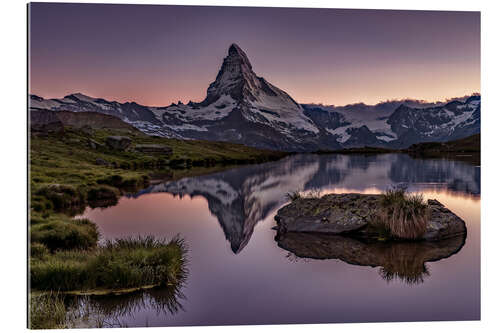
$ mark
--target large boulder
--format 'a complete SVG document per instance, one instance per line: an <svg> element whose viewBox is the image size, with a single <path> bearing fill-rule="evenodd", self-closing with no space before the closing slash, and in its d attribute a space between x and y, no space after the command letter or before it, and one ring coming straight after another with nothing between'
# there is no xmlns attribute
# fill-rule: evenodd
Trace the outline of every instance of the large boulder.
<svg viewBox="0 0 500 333"><path fill-rule="evenodd" d="M277 228L279 233L296 232L310 232L330 234L347 234L353 237L378 239L380 235L376 229L378 213L381 208L381 195L371 195L351 193L349 194L331 194L318 198L298 198L279 210L275 218L278 224ZM430 219L425 233L421 239L432 241L440 240L466 234L466 229L464 221L436 200L429 200L428 205L430 212Z"/></svg>
<svg viewBox="0 0 500 333"><path fill-rule="evenodd" d="M106 144L110 149L123 151L127 149L130 145L132 141L129 137L125 136L108 136L106 139Z"/></svg>

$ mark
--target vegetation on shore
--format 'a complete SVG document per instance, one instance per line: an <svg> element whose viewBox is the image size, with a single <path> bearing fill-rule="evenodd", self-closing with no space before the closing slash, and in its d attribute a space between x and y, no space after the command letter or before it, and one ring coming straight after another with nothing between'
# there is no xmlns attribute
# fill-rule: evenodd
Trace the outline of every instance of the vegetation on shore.
<svg viewBox="0 0 500 333"><path fill-rule="evenodd" d="M33 255L30 265L30 280L32 289L40 290L77 291L102 290L114 290L146 286L163 286L171 284L175 284L184 279L186 273L185 262L186 246L181 239L175 238L168 242L148 238L122 239L107 243L92 250L61 250L53 253L43 252Z"/></svg>
<svg viewBox="0 0 500 333"><path fill-rule="evenodd" d="M396 153L403 152L401 151L403 150L378 147L374 147L364 146L366 147L346 148L334 150L320 150L315 152L315 154L379 154Z"/></svg>
<svg viewBox="0 0 500 333"><path fill-rule="evenodd" d="M113 204L123 192L132 192L146 186L154 175L160 174L164 177L173 177L179 170L185 175L191 168L195 172L196 167L211 167L235 164L258 163L280 159L288 154L286 153L257 149L237 144L192 140L187 141L148 136L136 130L124 129L75 129L68 127L62 132L43 135L31 135L30 146L30 181L32 206L37 212L66 210L77 207L81 208L87 205L96 206ZM131 149L126 150L112 149L105 144L106 138L113 135L128 136L132 140ZM158 152L143 152L135 150L133 146L146 144L167 146L172 149L171 155Z"/></svg>
<svg viewBox="0 0 500 333"><path fill-rule="evenodd" d="M67 307L63 300L68 295L114 295L133 293L152 288L159 291L150 291L158 307L165 307L171 312L181 307L177 299L182 296L180 290L184 283L187 276L186 259L187 248L182 239L176 238L169 241L147 237L132 239L121 239L88 249L62 249L52 252L43 244L37 242L31 243L30 274L30 328L58 328L75 327L82 317L78 310L71 315L71 309ZM154 297L157 293L161 297Z"/></svg>
<svg viewBox="0 0 500 333"><path fill-rule="evenodd" d="M461 139L445 142L426 142L412 145L406 150L416 152L421 152L429 154L431 153L446 152L476 153L480 152L480 134L477 134Z"/></svg>
<svg viewBox="0 0 500 333"><path fill-rule="evenodd" d="M405 153L418 158L447 158L476 164L480 164L480 134L476 134L465 138L444 142L425 142L412 145L404 149L399 149L376 147L371 147L367 146L363 147L338 149L339 150L322 150L314 152L317 154L363 154L367 155L376 154Z"/></svg>
<svg viewBox="0 0 500 333"><path fill-rule="evenodd" d="M31 243L31 257L38 257L48 252L54 252L58 250L89 250L96 246L98 239L98 231L96 225L88 219L73 219L66 215L60 213L48 214L43 214L32 212L31 217L30 233Z"/></svg>
<svg viewBox="0 0 500 333"><path fill-rule="evenodd" d="M124 126L125 128L104 129L67 127L56 132L32 133L30 143L30 236L34 251L51 251L73 249L86 250L96 246L97 232L94 224L87 220L74 220L69 217L82 213L85 207L104 207L116 204L123 193L134 192L148 185L153 176L172 178L179 169L184 176L190 170L200 173L194 166L211 166L211 170L218 165L241 163L263 162L278 159L286 155L285 153L255 149L236 144L201 141L186 141L148 136L133 128ZM131 149L118 149L106 144L106 139L112 135L127 136L131 142ZM135 146L147 144L169 147L165 150L146 152L134 149Z"/></svg>
<svg viewBox="0 0 500 333"><path fill-rule="evenodd" d="M29 230L30 306L30 328L54 328L73 327L78 325L68 319L68 307L63 301L66 294L104 294L129 293L146 288L157 288L170 291L165 295L152 298L169 308L176 309L179 305L176 300L186 276L186 247L181 238L175 238L169 241L150 238L124 239L98 245L99 234L96 225L88 219L75 219L71 217L82 213L86 206L103 207L116 204L121 195L144 188L156 177L172 180L177 172L182 176L212 171L228 165L247 163L257 163L274 160L284 157L286 153L255 149L236 144L201 141L186 141L148 136L130 127L107 129L65 127L63 131L34 133L30 137L30 222ZM127 136L131 142L130 149L118 149L106 143L108 136ZM137 149L140 145L167 147L157 150Z"/></svg>
<svg viewBox="0 0 500 333"><path fill-rule="evenodd" d="M480 134L476 134L462 139L445 142L428 142L411 145L405 152L414 157L423 158L446 158L471 163L475 165L481 165L480 148Z"/></svg>

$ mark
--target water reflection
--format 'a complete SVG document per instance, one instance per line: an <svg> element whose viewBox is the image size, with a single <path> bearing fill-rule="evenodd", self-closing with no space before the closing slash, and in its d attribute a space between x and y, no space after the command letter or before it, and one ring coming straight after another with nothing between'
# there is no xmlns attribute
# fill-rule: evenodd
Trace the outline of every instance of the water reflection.
<svg viewBox="0 0 500 333"><path fill-rule="evenodd" d="M122 318L132 316L137 312L146 309L153 312L158 316L163 316L174 315L178 312L184 309L181 301L185 300L185 295L181 292L182 286L168 286L166 287L156 288L118 295L72 296L66 296L65 301L67 306L69 323L75 327L123 327L127 324L122 322Z"/></svg>
<svg viewBox="0 0 500 333"><path fill-rule="evenodd" d="M185 239L189 247L189 275L182 291L187 299L178 298L184 309L172 314L159 312L150 305L154 300L148 292L139 307L131 307L116 318L119 323L128 326L161 326L309 323L439 320L476 320L480 318L480 201L479 168L462 162L439 160L417 160L404 155L341 156L296 155L277 162L244 167L214 174L183 179L153 186L133 196L121 198L116 206L103 209L86 209L84 216L97 223L103 240L148 235L171 238L178 234ZM467 222L467 240L449 240L433 249L430 244L384 246L344 241L347 251L331 252L336 245L324 238L312 252L318 259L302 259L312 251L300 252L293 239L285 240L289 250L277 245L274 216L277 210L286 202L285 193L290 191L321 189L321 194L353 192L379 193L390 186L405 181L411 191L422 191L426 199L434 197ZM112 297L99 299L101 306L113 303ZM334 260L319 260L318 250L322 256Z"/></svg>
<svg viewBox="0 0 500 333"><path fill-rule="evenodd" d="M385 155L295 155L276 162L249 166L204 176L181 179L152 186L138 193L133 198L148 193L166 192L181 197L186 196L202 196L207 200L210 211L217 219L233 252L237 254L248 244L256 224L267 217L287 201L285 194L297 190L305 191L315 189L332 191L336 188L348 188L353 191L364 192L368 187L381 192L394 183L406 183L411 191L429 188L438 189L473 196L480 196L480 168L463 162L441 159L419 160L404 154L387 154Z"/></svg>
<svg viewBox="0 0 500 333"><path fill-rule="evenodd" d="M426 262L438 261L459 252L465 243L465 236L433 242L370 242L342 236L300 233L286 233L275 236L278 246L292 253L294 257L318 259L338 259L353 265L376 267L380 267L379 274L383 279L389 282L396 278L407 284L418 284L424 282L424 278L430 275Z"/></svg>

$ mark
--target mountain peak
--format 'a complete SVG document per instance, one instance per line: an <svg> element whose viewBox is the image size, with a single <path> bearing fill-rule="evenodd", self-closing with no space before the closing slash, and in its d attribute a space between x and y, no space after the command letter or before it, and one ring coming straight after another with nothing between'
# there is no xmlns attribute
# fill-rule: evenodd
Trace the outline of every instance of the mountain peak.
<svg viewBox="0 0 500 333"><path fill-rule="evenodd" d="M230 95L234 100L241 101L248 92L249 91L257 89L259 81L256 75L252 70L252 66L246 54L237 44L234 43L229 46L228 54L224 59L215 81L211 83L207 90L207 96L201 104L206 105L210 104L217 100L223 95Z"/></svg>
<svg viewBox="0 0 500 333"><path fill-rule="evenodd" d="M91 103L95 101L97 99L79 92L78 92L65 96L64 97L64 98L86 102L90 102Z"/></svg>
<svg viewBox="0 0 500 333"><path fill-rule="evenodd" d="M228 53L228 57L231 58L241 59L241 63L246 65L251 69L252 67L250 62L246 54L245 53L237 44L233 43L229 48Z"/></svg>

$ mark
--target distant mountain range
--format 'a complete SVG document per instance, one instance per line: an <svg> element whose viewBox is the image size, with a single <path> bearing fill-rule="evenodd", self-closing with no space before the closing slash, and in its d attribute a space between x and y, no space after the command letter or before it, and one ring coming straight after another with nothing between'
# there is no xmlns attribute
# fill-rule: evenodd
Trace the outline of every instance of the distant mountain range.
<svg viewBox="0 0 500 333"><path fill-rule="evenodd" d="M61 99L46 99L30 94L29 106L31 110L71 111L76 112L97 112L117 117L148 134L183 139L199 139L239 143L254 147L288 151L315 151L368 146L392 148L405 148L415 143L448 141L480 133L480 109L481 97L476 95L453 99L446 102L431 103L412 99L382 102L375 105L367 105L362 103L343 106L327 106L319 104L299 104L285 92L255 74L246 54L236 44L232 44L214 82L209 85L206 98L200 102L178 103L163 107L149 107L132 102L122 103L87 96L79 93L66 96Z"/></svg>

